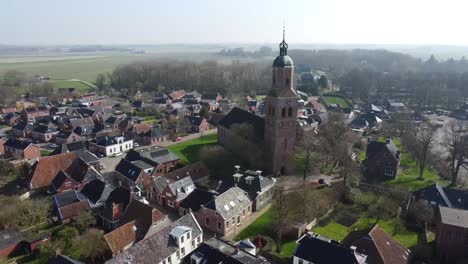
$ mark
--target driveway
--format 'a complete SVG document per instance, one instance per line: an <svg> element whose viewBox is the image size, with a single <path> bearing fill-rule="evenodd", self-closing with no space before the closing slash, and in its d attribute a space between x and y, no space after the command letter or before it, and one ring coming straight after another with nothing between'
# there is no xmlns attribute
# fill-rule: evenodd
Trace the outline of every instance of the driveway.
<svg viewBox="0 0 468 264"><path fill-rule="evenodd" d="M126 154L125 152L124 154L117 157L106 157L100 158L100 164L104 166L104 167L101 171L101 173L103 173L115 171L115 169L117 165L120 161Z"/></svg>

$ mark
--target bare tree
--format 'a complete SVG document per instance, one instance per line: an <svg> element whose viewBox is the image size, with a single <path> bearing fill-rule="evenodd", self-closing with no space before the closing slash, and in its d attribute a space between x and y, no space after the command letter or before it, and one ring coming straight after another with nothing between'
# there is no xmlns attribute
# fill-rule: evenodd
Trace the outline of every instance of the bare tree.
<svg viewBox="0 0 468 264"><path fill-rule="evenodd" d="M427 160L430 150L430 148L433 143L437 128L430 124L426 123L421 125L411 133L408 133L404 140L403 140L408 149L412 152L417 161L419 168L419 179L422 180L424 179L424 170L426 166Z"/></svg>
<svg viewBox="0 0 468 264"><path fill-rule="evenodd" d="M464 134L466 129L466 125L461 121L451 121L446 127L445 132L444 143L444 147L448 154L447 159L451 181L451 185L454 186L457 184L459 177L460 169L468 164L466 157L468 153L468 146L466 145L465 138Z"/></svg>
<svg viewBox="0 0 468 264"><path fill-rule="evenodd" d="M282 244L283 229L289 215L290 205L288 202L288 198L286 194L285 190L280 187L276 187L274 191L273 196L272 212L274 220L274 230L276 233L277 237L276 241L277 245L277 252L281 252Z"/></svg>

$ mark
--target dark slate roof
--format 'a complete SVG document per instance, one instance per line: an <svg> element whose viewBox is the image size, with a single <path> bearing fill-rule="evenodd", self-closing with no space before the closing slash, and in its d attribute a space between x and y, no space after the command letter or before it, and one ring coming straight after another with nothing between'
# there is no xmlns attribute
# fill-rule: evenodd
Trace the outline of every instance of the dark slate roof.
<svg viewBox="0 0 468 264"><path fill-rule="evenodd" d="M161 176L154 179L154 180L160 192L162 192L165 187L168 186L173 194L176 195L176 202L180 201L184 199L194 190L195 186L190 176L184 177L183 178L172 181L163 176Z"/></svg>
<svg viewBox="0 0 468 264"><path fill-rule="evenodd" d="M122 186L120 186L116 188L110 193L106 202L106 206L108 207L112 207L112 203L117 203L115 204L123 203L125 209L128 204L129 204L131 195L130 190Z"/></svg>
<svg viewBox="0 0 468 264"><path fill-rule="evenodd" d="M122 159L118 164L116 167L115 171L116 171L133 182L135 182L138 178L142 172L142 169L137 166L131 162L125 159Z"/></svg>
<svg viewBox="0 0 468 264"><path fill-rule="evenodd" d="M51 184L52 191L55 192L60 188L65 180L69 179L73 181L74 181L67 173L62 170L55 176Z"/></svg>
<svg viewBox="0 0 468 264"><path fill-rule="evenodd" d="M128 249L122 253L107 261L108 264L129 264L127 263L149 264L158 263L165 259L169 256L176 252L179 248L177 247L173 238L170 234L176 227L187 227L192 229L192 238L198 237L203 232L192 214L187 214L172 223L158 232L146 238Z"/></svg>
<svg viewBox="0 0 468 264"><path fill-rule="evenodd" d="M70 143L64 144L63 144L57 147L51 155L61 154L62 153L73 152L86 149L85 142L83 141L78 141Z"/></svg>
<svg viewBox="0 0 468 264"><path fill-rule="evenodd" d="M269 188L274 186L276 180L265 177L260 175L255 171L248 170L243 173L237 173L232 177L223 180L217 191L221 193L234 186L236 186L248 193L250 199L255 200L258 194L264 191ZM237 183L233 178L238 178Z"/></svg>
<svg viewBox="0 0 468 264"><path fill-rule="evenodd" d="M195 212L198 211L201 207L201 205L204 205L208 203L213 200L213 196L218 195L218 193L213 191L209 191L197 188L192 192L181 202L180 207L182 207L186 209L193 209L191 210Z"/></svg>
<svg viewBox="0 0 468 264"><path fill-rule="evenodd" d="M196 126L200 126L201 124L204 119L205 118L203 118L199 116L189 116L187 117L191 125Z"/></svg>
<svg viewBox="0 0 468 264"><path fill-rule="evenodd" d="M127 154L125 158L130 161L143 160L149 163L154 165L158 164L162 164L168 162L178 161L179 160L178 156L173 153L169 149L157 146L141 146L143 147L138 147L130 150Z"/></svg>
<svg viewBox="0 0 468 264"><path fill-rule="evenodd" d="M191 260L192 258L200 261L199 264L217 264L221 263L238 264L265 264L270 263L261 257L257 257L241 249L239 249L231 243L219 238L215 237L208 240L201 244L192 252L185 257L181 262L187 264L192 263Z"/></svg>
<svg viewBox="0 0 468 264"><path fill-rule="evenodd" d="M371 159L377 154L387 150L392 154L395 159L398 160L399 158L399 151L392 139L387 139L387 141L385 142L376 141L372 141L367 145L366 152L366 157L367 159Z"/></svg>
<svg viewBox="0 0 468 264"><path fill-rule="evenodd" d="M86 199L84 196L74 190L71 190L67 191L54 195L54 199L58 208L63 207Z"/></svg>
<svg viewBox="0 0 468 264"><path fill-rule="evenodd" d="M236 107L235 107L220 121L218 125L220 125L226 128L230 128L233 124L248 124L253 126L255 134L257 140L263 140L264 135L265 123L265 119L261 117L249 112Z"/></svg>
<svg viewBox="0 0 468 264"><path fill-rule="evenodd" d="M74 151L80 159L89 165L95 163L99 161L99 159L97 156L85 149L81 149L81 150Z"/></svg>
<svg viewBox="0 0 468 264"><path fill-rule="evenodd" d="M57 132L57 128L54 126L42 125L40 125L36 127L31 131L43 134L50 133L52 133Z"/></svg>
<svg viewBox="0 0 468 264"><path fill-rule="evenodd" d="M433 184L433 185L417 190L413 193L413 198L416 200L422 200L434 203L435 206L440 206L457 208L461 209L468 210L468 191L451 188L443 187L437 184Z"/></svg>
<svg viewBox="0 0 468 264"><path fill-rule="evenodd" d="M17 149L25 150L28 146L33 145L32 143L24 141L22 141L15 139L14 139L11 138L7 140L4 145L5 147L9 147Z"/></svg>
<svg viewBox="0 0 468 264"><path fill-rule="evenodd" d="M98 204L105 203L110 194L114 189L109 185L105 184L102 180L96 179L94 179L85 185L81 191L81 194L85 196L92 204Z"/></svg>
<svg viewBox="0 0 468 264"><path fill-rule="evenodd" d="M144 136L154 138L161 138L167 135L166 134L164 130L164 129L156 127L152 128L144 134Z"/></svg>
<svg viewBox="0 0 468 264"><path fill-rule="evenodd" d="M11 127L14 129L22 131L24 130L31 131L33 129L33 125L30 124L23 121L22 121L17 124Z"/></svg>
<svg viewBox="0 0 468 264"><path fill-rule="evenodd" d="M93 125L87 125L76 127L73 132L81 136L88 135L94 133L95 127L94 123Z"/></svg>
<svg viewBox="0 0 468 264"><path fill-rule="evenodd" d="M353 250L345 247L336 241L330 240L324 237L309 235L311 234L307 234L297 241L298 245L294 254L294 256L313 263L318 264L340 263L341 264L359 264L355 256Z"/></svg>
<svg viewBox="0 0 468 264"><path fill-rule="evenodd" d="M72 133L71 131L61 131L54 137L62 139L67 139Z"/></svg>
<svg viewBox="0 0 468 264"><path fill-rule="evenodd" d="M22 241L23 239L22 235L18 232L13 230L3 230L1 231L0 232L0 249L3 249L15 244L16 244Z"/></svg>

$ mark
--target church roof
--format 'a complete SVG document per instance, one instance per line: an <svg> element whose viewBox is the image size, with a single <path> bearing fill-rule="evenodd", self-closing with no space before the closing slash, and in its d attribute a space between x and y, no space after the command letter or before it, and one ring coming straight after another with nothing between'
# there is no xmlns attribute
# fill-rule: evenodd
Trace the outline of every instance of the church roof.
<svg viewBox="0 0 468 264"><path fill-rule="evenodd" d="M237 124L248 124L252 126L254 130L256 139L259 140L263 140L265 127L265 120L264 118L239 108L235 107L219 122L218 126L219 125L229 129L232 125Z"/></svg>
<svg viewBox="0 0 468 264"><path fill-rule="evenodd" d="M293 62L291 58L288 55L282 56L281 55L277 57L276 58L273 63L273 67L291 67L293 66Z"/></svg>

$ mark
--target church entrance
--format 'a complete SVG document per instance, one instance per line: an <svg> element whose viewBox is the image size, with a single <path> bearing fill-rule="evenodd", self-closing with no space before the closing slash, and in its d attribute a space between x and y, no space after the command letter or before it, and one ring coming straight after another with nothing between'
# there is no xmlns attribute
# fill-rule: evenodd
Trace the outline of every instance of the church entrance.
<svg viewBox="0 0 468 264"><path fill-rule="evenodd" d="M282 177L285 173L285 168L286 167L282 166L280 172L280 173Z"/></svg>

